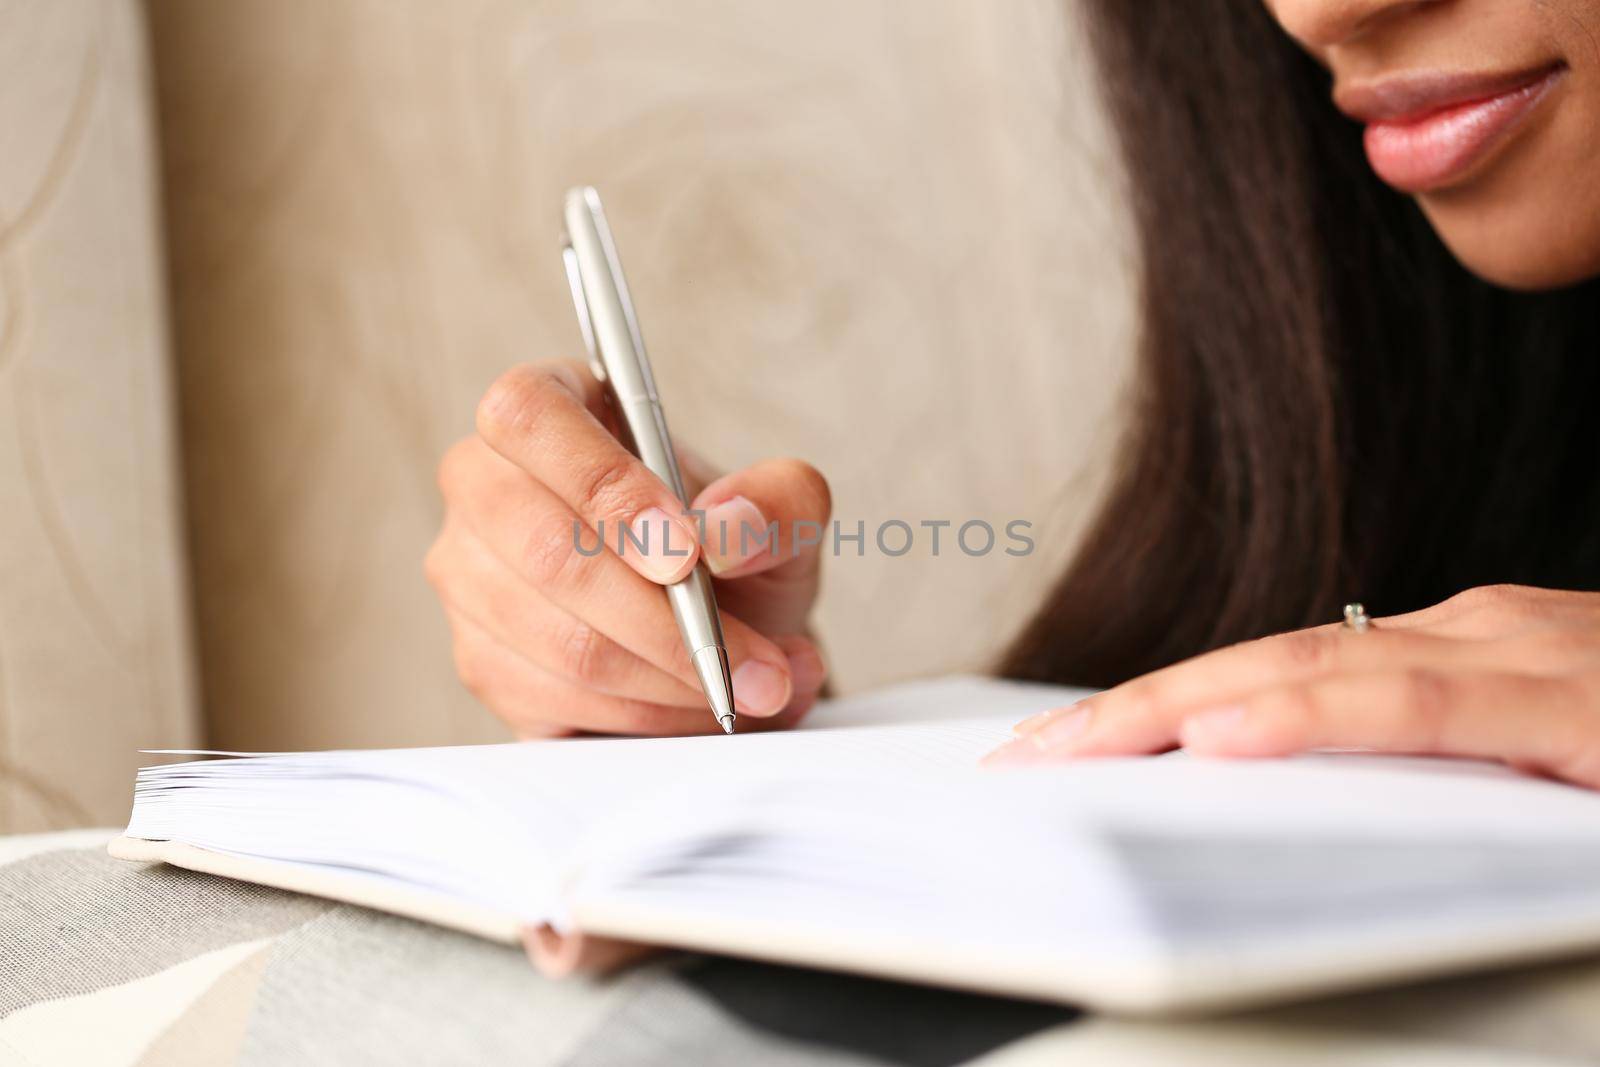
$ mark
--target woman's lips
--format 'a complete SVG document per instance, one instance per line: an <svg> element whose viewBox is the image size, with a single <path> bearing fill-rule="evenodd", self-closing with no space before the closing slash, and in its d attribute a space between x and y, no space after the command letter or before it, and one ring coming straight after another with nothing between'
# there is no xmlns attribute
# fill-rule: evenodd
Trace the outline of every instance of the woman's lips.
<svg viewBox="0 0 1600 1067"><path fill-rule="evenodd" d="M1562 64L1524 73L1498 76L1427 76L1394 78L1336 93L1339 109L1367 124L1363 143L1371 166L1381 179L1404 192L1420 192L1440 188L1463 176L1537 107L1566 70Z"/></svg>

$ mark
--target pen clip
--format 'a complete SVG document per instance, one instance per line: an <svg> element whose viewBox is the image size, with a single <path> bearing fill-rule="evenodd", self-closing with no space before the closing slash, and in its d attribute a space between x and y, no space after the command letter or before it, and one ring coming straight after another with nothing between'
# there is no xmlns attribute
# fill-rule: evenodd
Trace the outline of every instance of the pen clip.
<svg viewBox="0 0 1600 1067"><path fill-rule="evenodd" d="M580 265L576 254L569 241L563 245L562 253L565 270L581 331L590 359L590 367L597 379L604 382L607 376L598 354L594 328L583 288Z"/></svg>

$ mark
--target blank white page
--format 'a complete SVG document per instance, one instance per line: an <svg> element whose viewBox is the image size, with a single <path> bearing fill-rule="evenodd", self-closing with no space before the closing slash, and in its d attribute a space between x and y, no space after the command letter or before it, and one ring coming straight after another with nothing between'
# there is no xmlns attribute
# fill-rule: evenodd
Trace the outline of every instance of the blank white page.
<svg viewBox="0 0 1600 1067"><path fill-rule="evenodd" d="M773 841L751 873L788 879L784 907L797 917L809 872L836 872L889 906L897 899L885 871L898 871L930 891L946 884L945 917L981 924L983 902L1011 892L1013 913L1071 889L1122 915L1138 893L1107 890L1118 870L1137 880L1139 865L1158 870L1160 856L1256 855L1287 879L1280 890L1293 897L1292 870L1305 868L1308 885L1328 878L1273 844L1323 841L1361 856L1406 854L1380 847L1384 841L1453 841L1470 850L1510 842L1600 840L1600 796L1481 764L1338 754L1268 762L1217 762L1178 757L1082 761L1010 770L980 770L975 764L1023 715L1071 699L1068 691L959 679L831 704L798 732L668 739L567 740L481 747L297 754L151 768L142 773L129 834L285 861L362 870L449 893L532 920L556 914L579 867L597 892L632 892L632 874L659 861L700 878L739 879L755 854L727 848L727 841ZM678 858L705 854L726 858L726 870L698 870ZM893 722L913 709L927 721ZM895 907L893 914L914 920L917 909ZM953 891L975 880L986 892ZM1025 924L1016 930L1019 947L1031 936Z"/></svg>
<svg viewBox="0 0 1600 1067"><path fill-rule="evenodd" d="M274 754L149 768L142 770L128 836L167 840L276 860L381 873L402 881L460 895L526 916L548 906L562 860L600 823L692 784L825 777L888 779L902 775L972 775L978 758L1006 738L1015 720L1071 698L1072 691L966 677L895 687L860 699L826 702L803 730L663 739L578 739L450 748Z"/></svg>

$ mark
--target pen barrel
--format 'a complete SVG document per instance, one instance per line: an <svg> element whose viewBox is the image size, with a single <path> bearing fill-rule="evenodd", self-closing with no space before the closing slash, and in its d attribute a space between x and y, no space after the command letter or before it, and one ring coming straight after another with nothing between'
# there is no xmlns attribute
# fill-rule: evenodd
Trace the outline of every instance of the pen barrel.
<svg viewBox="0 0 1600 1067"><path fill-rule="evenodd" d="M693 653L708 647L726 647L712 589L710 575L703 563L698 565L682 580L667 587L668 598L687 648Z"/></svg>
<svg viewBox="0 0 1600 1067"><path fill-rule="evenodd" d="M616 388L615 384L608 383L627 439L623 443L653 473L669 486L680 502L686 502L687 496L663 412L656 397L645 395L629 396Z"/></svg>
<svg viewBox="0 0 1600 1067"><path fill-rule="evenodd" d="M620 420L631 439L623 443L655 474L671 487L678 499L683 502L687 496L661 408L656 398L646 396L620 397L613 386L612 395L619 409ZM687 647L691 653L710 646L725 646L708 569L701 562L682 580L667 587L670 602ZM678 546L687 551L692 546Z"/></svg>
<svg viewBox="0 0 1600 1067"><path fill-rule="evenodd" d="M597 376L604 382L625 445L648 469L669 486L687 514L687 494L620 263L597 193L592 188L581 187L568 191L564 209L568 242L563 257L577 310ZM719 723L731 733L735 717L727 652L709 572L702 561L682 580L667 587L669 601L692 662Z"/></svg>
<svg viewBox="0 0 1600 1067"><path fill-rule="evenodd" d="M624 443L655 474L668 484L681 502L687 497L662 409L654 396L621 396L613 382L608 383L627 439ZM698 670L710 670L698 661L700 652L707 649L725 649L726 645L708 568L700 561L684 579L667 586L667 594L682 637ZM714 686L705 691L717 707ZM722 662L719 675L725 676L727 666ZM702 677L702 683L714 682L716 678ZM695 521L697 531L702 523ZM692 546L679 546L685 551Z"/></svg>

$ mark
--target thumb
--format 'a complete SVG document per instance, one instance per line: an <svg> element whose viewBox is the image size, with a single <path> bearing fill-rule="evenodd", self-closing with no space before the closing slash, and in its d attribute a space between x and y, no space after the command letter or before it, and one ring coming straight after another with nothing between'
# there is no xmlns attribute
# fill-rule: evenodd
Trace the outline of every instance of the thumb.
<svg viewBox="0 0 1600 1067"><path fill-rule="evenodd" d="M706 563L717 578L730 579L783 570L785 580L815 574L831 511L831 495L825 478L813 466L798 459L771 459L717 479L700 492L690 507L703 514L702 541Z"/></svg>

